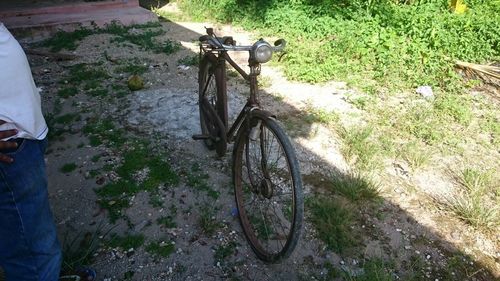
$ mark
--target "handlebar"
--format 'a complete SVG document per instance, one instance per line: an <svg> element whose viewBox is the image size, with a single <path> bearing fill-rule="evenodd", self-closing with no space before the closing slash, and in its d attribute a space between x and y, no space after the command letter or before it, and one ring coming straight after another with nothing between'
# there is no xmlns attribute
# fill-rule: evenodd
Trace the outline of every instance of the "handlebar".
<svg viewBox="0 0 500 281"><path fill-rule="evenodd" d="M251 51L256 44L259 43L266 42L262 39L259 40L252 45L247 46L241 45L237 46L236 43L231 36L220 37L216 37L213 31L213 28L206 28L207 34L200 37L199 40L201 43L205 43L209 45L215 50L236 51ZM283 51L286 45L286 41L284 39L280 39L274 42L274 46L268 45L272 48L273 52L279 52Z"/></svg>

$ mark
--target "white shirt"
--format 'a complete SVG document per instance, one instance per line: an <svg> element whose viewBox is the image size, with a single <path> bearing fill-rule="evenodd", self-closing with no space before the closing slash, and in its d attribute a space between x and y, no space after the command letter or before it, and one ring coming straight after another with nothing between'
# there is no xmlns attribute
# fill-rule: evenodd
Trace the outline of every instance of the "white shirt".
<svg viewBox="0 0 500 281"><path fill-rule="evenodd" d="M35 85L26 55L17 41L11 34L4 25L0 21L0 120L7 122L0 126L0 130L17 129L19 134L10 138L44 139L48 132L47 126L41 110L41 100L39 92Z"/></svg>

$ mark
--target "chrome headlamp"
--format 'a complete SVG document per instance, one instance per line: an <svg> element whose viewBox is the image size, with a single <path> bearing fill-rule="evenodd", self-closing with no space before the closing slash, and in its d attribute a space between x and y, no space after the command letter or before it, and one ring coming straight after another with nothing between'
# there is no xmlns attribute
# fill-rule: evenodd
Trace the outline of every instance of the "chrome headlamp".
<svg viewBox="0 0 500 281"><path fill-rule="evenodd" d="M260 40L254 44L252 48L252 53L255 60L260 63L265 63L272 59L273 50L270 44L265 41L261 40Z"/></svg>

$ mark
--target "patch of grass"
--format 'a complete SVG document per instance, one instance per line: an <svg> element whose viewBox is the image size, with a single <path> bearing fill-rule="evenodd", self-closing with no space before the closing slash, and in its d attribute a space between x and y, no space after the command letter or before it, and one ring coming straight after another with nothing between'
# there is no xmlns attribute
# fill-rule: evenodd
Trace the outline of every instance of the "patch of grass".
<svg viewBox="0 0 500 281"><path fill-rule="evenodd" d="M118 175L130 181L134 181L133 177L134 173L145 168L150 169L147 177L141 184L141 188L145 190L153 190L162 184L169 185L175 184L179 182L179 177L172 169L169 163L163 159L167 156L160 154L152 154L147 147L139 145L132 150L126 151L123 156L123 164L116 169Z"/></svg>
<svg viewBox="0 0 500 281"><path fill-rule="evenodd" d="M74 96L77 94L78 94L78 89L75 87L65 87L67 88L60 89L57 93L58 96L64 98L66 98Z"/></svg>
<svg viewBox="0 0 500 281"><path fill-rule="evenodd" d="M407 272L405 275L405 279L411 281L421 281L425 280L424 275L425 277L425 269L426 265L424 261L420 256L416 255L412 255L409 259L408 263L406 264L405 269Z"/></svg>
<svg viewBox="0 0 500 281"><path fill-rule="evenodd" d="M191 173L187 173L187 185L200 191L205 191L210 198L216 199L220 196L219 192L212 189L208 183L207 180L209 177L209 175L205 173L202 173L198 164L194 164L192 168L191 169Z"/></svg>
<svg viewBox="0 0 500 281"><path fill-rule="evenodd" d="M101 234L102 227L99 225L98 229L94 232L77 233L71 240L67 237L62 241L64 241L62 253L63 257L61 268L61 275L72 274L78 267L87 266L91 265L93 261L94 255L97 251L101 243L99 237Z"/></svg>
<svg viewBox="0 0 500 281"><path fill-rule="evenodd" d="M306 205L311 214L311 221L317 231L318 238L326 244L328 248L342 254L346 249L355 245L358 243L356 236L351 228L351 226L355 224L355 220L353 216L353 211L348 207L335 198L317 197L311 197L306 199Z"/></svg>
<svg viewBox="0 0 500 281"><path fill-rule="evenodd" d="M124 217L122 210L129 207L130 205L130 199L127 197L118 197L116 198L98 198L97 202L99 206L103 209L107 210L108 212L109 219L111 223L114 223L119 219Z"/></svg>
<svg viewBox="0 0 500 281"><path fill-rule="evenodd" d="M71 50L75 50L77 47L77 43L83 39L97 32L92 29L82 27L72 32L60 31L50 38L42 42L42 46L49 47L52 52L57 52L63 49Z"/></svg>
<svg viewBox="0 0 500 281"><path fill-rule="evenodd" d="M465 168L457 177L456 181L460 184L455 191L443 202L437 199L438 201L443 203L445 207L465 222L477 228L495 231L500 225L500 209L498 205L500 194L497 183L493 179L492 171L483 171L472 168Z"/></svg>
<svg viewBox="0 0 500 281"><path fill-rule="evenodd" d="M112 223L116 222L116 220L123 217L123 213L122 210L128 208L130 205L130 198L135 194L141 190L135 183L122 179L117 182L109 183L102 187L94 190L98 197L97 201L100 207L108 211L109 218Z"/></svg>
<svg viewBox="0 0 500 281"><path fill-rule="evenodd" d="M128 250L132 248L134 249L138 249L140 247L144 244L145 239L144 235L140 234L134 235L130 235L120 236L116 234L112 234L108 242L106 243L111 247L116 248L118 247L124 250Z"/></svg>
<svg viewBox="0 0 500 281"><path fill-rule="evenodd" d="M215 216L215 209L212 208L208 206L205 206L200 209L200 216L198 222L199 225L202 231L208 236L212 236L215 232L215 231L221 227L221 223L217 221L216 217Z"/></svg>
<svg viewBox="0 0 500 281"><path fill-rule="evenodd" d="M197 55L192 55L190 56L186 56L178 60L178 65L194 66L198 66L199 62L199 56Z"/></svg>
<svg viewBox="0 0 500 281"><path fill-rule="evenodd" d="M391 272L387 269L391 268L382 260L380 259L373 259L366 261L363 265L364 273L358 276L353 275L348 272L345 273L345 279L355 281L391 281L393 280Z"/></svg>
<svg viewBox="0 0 500 281"><path fill-rule="evenodd" d="M368 127L355 127L357 128L342 129L340 134L344 142L344 145L342 150L343 154L355 164L358 169L368 171L377 168L379 164L377 160L377 156L380 149L374 140L371 139L373 129Z"/></svg>
<svg viewBox="0 0 500 281"><path fill-rule="evenodd" d="M131 280L133 277L135 273L134 271L128 271L124 273L123 279L126 280Z"/></svg>
<svg viewBox="0 0 500 281"><path fill-rule="evenodd" d="M471 100L469 96L465 96L453 94L444 94L437 98L433 105L435 109L442 114L445 114L453 118L457 122L463 125L469 125L472 119L472 114L471 110L472 106Z"/></svg>
<svg viewBox="0 0 500 281"><path fill-rule="evenodd" d="M226 71L227 76L231 78L231 77L234 78L239 77L240 75L236 70L232 69L227 69L227 73Z"/></svg>
<svg viewBox="0 0 500 281"><path fill-rule="evenodd" d="M403 145L402 146L399 152L400 156L415 170L416 170L425 166L429 163L430 159L432 156L430 151L422 145L414 141L415 142L410 142Z"/></svg>
<svg viewBox="0 0 500 281"><path fill-rule="evenodd" d="M337 192L341 194L353 202L357 202L365 200L372 201L378 198L378 186L372 182L369 178L365 177L362 174L356 173L354 174L333 176L331 179L332 191Z"/></svg>
<svg viewBox="0 0 500 281"><path fill-rule="evenodd" d="M270 88L268 87L272 86L272 79L270 77L261 75L258 79L258 84L259 88Z"/></svg>
<svg viewBox="0 0 500 281"><path fill-rule="evenodd" d="M319 123L324 124L329 126L333 126L338 123L340 119L337 113L333 111L329 111L322 109L314 108L313 106L309 105L304 109L305 113L304 117L303 117L306 122L310 124L315 123Z"/></svg>
<svg viewBox="0 0 500 281"><path fill-rule="evenodd" d="M403 131L429 145L434 145L442 143L445 141L450 134L448 130L449 125L446 124L445 119L441 118L437 112L427 104L423 103L417 103L419 104L409 105L405 113L401 114L394 112L395 116L400 116L400 121L395 125L396 129Z"/></svg>
<svg viewBox="0 0 500 281"><path fill-rule="evenodd" d="M215 249L214 256L214 261L217 262L222 262L228 257L229 257L235 253L236 247L237 246L236 242L232 241L224 245L220 245Z"/></svg>
<svg viewBox="0 0 500 281"><path fill-rule="evenodd" d="M188 15L184 13L180 13L170 12L156 7L152 7L151 10L154 13L163 21L170 21L181 22L192 21L193 19Z"/></svg>
<svg viewBox="0 0 500 281"><path fill-rule="evenodd" d="M95 163L99 161L102 156L102 155L99 154L97 155L92 156L91 161Z"/></svg>
<svg viewBox="0 0 500 281"><path fill-rule="evenodd" d="M152 22L143 24L133 25L124 26L116 22L111 22L113 23L107 25L103 28L99 28L95 25L88 27L81 27L73 32L60 31L50 38L42 42L41 45L45 47L49 47L53 52L57 52L64 49L69 50L75 50L77 47L79 42L89 36L95 34L102 34L104 33L118 35L126 34L129 30L133 29L136 30L161 27L160 23Z"/></svg>
<svg viewBox="0 0 500 281"><path fill-rule="evenodd" d="M178 226L176 224L173 217L171 216L163 216L159 218L158 217L157 222L158 224L166 228L174 228Z"/></svg>
<svg viewBox="0 0 500 281"><path fill-rule="evenodd" d="M125 196L130 196L135 194L141 190L139 186L132 182L123 179L116 182L110 183L100 188L95 190L96 194L101 197L105 197L111 199L118 197Z"/></svg>
<svg viewBox="0 0 500 281"><path fill-rule="evenodd" d="M179 42L173 41L168 39L163 42L159 42L155 40L155 37L165 34L164 30L158 29L160 30L144 30L141 32L134 33L126 32L122 32L112 33L118 36L111 40L114 42L129 42L138 46L142 48L143 50L152 51L156 53L163 53L168 55L180 50L181 46Z"/></svg>
<svg viewBox="0 0 500 281"><path fill-rule="evenodd" d="M69 75L67 81L74 84L84 82L88 85L93 85L89 83L95 83L95 81L101 81L105 79L110 78L109 74L101 67L97 65L91 65L83 63L79 63L71 66L69 66Z"/></svg>
<svg viewBox="0 0 500 281"><path fill-rule="evenodd" d="M115 182L109 183L95 191L99 198L98 202L101 207L108 210L112 223L122 216L122 210L129 207L131 197L141 191L148 191L153 192L153 196L155 191L161 186L167 186L178 183L179 179L177 175L172 169L168 162L164 160L167 157L159 153L151 153L146 143L138 142L130 142L128 150L122 152L123 161L120 165L109 167L119 175L121 179ZM100 133L104 132L113 127L110 123L86 128L87 132ZM135 176L139 172L144 173L144 178L140 180Z"/></svg>
<svg viewBox="0 0 500 281"><path fill-rule="evenodd" d="M96 146L101 144L105 142L112 147L122 147L126 141L125 132L123 129L119 129L115 127L112 120L108 119L102 119L92 118L94 119L89 119L83 129L83 133L89 136L91 146Z"/></svg>
<svg viewBox="0 0 500 281"><path fill-rule="evenodd" d="M458 179L459 183L469 192L478 193L479 195L483 195L489 191L488 188L492 182L492 175L491 171L480 171L476 169L470 168L465 168Z"/></svg>
<svg viewBox="0 0 500 281"><path fill-rule="evenodd" d="M148 66L141 64L137 64L127 63L126 65L117 67L115 70L116 72L133 74L138 75L146 73L148 69Z"/></svg>
<svg viewBox="0 0 500 281"><path fill-rule="evenodd" d="M500 226L500 210L497 204L485 201L485 198L476 193L463 190L455 192L451 197L446 199L445 206L462 220L471 225L477 228L483 229L494 230Z"/></svg>
<svg viewBox="0 0 500 281"><path fill-rule="evenodd" d="M60 169L61 172L64 173L69 173L73 171L77 168L77 165L74 163L66 163L68 164L64 164Z"/></svg>
<svg viewBox="0 0 500 281"><path fill-rule="evenodd" d="M167 242L165 241L150 242L146 247L146 251L156 256L163 257L167 257L175 251L175 244L167 240Z"/></svg>
<svg viewBox="0 0 500 281"><path fill-rule="evenodd" d="M359 95L357 96L347 96L347 101L352 104L357 108L361 110L366 110L370 104L371 103L373 102L373 98L371 96L367 95Z"/></svg>
<svg viewBox="0 0 500 281"><path fill-rule="evenodd" d="M158 194L153 193L152 195L151 193L149 199L150 197L149 204L156 208L163 207L164 199Z"/></svg>
<svg viewBox="0 0 500 281"><path fill-rule="evenodd" d="M93 97L103 97L107 95L108 94L108 90L104 88L99 87L86 91L85 93Z"/></svg>
<svg viewBox="0 0 500 281"><path fill-rule="evenodd" d="M93 169L89 171L89 175L91 178L95 178L96 176L100 174L100 170L96 169Z"/></svg>
<svg viewBox="0 0 500 281"><path fill-rule="evenodd" d="M126 85L122 84L112 84L111 87L112 92L115 96L120 97L126 96L127 95L131 93L131 92Z"/></svg>
<svg viewBox="0 0 500 281"><path fill-rule="evenodd" d="M90 136L89 137L89 144L93 147L94 147L98 146L102 144L102 142L98 136L92 135Z"/></svg>

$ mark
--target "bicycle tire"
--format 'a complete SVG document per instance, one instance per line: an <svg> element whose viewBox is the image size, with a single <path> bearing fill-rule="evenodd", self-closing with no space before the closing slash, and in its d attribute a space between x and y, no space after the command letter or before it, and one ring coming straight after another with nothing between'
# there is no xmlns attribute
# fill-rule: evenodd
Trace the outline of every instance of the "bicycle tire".
<svg viewBox="0 0 500 281"><path fill-rule="evenodd" d="M287 135L274 119L254 111L250 121L239 129L233 153L233 182L240 223L244 233L252 249L260 260L272 263L278 262L290 256L298 242L302 226L304 203L301 178L299 166L293 147ZM266 148L264 143L268 131L277 142L276 143L284 154L284 158L279 163L277 158L275 168L278 173L273 176L268 175L272 168L263 163L271 157L272 143ZM254 166L260 166L261 172L260 184L256 184L251 178L252 171L252 164L251 145L261 151L260 159L254 159ZM260 126L260 145L250 144L257 141L251 139L250 133L255 126ZM281 229L272 228L270 232L266 222L278 223ZM283 200L281 196L286 195L285 188L289 188L291 193L287 204L287 198ZM278 220L273 222L272 218L265 220L272 211ZM271 247L272 241L285 239L285 242L273 243L279 247ZM262 218L255 218L253 212L260 212ZM281 174L280 167L284 168L286 163L286 174ZM287 175L290 177L289 182L280 181ZM289 220L285 229L281 223L284 220ZM282 200L283 206L278 206ZM254 204L248 208L248 204ZM263 211L262 206L267 207Z"/></svg>
<svg viewBox="0 0 500 281"><path fill-rule="evenodd" d="M216 58L211 54L206 54L202 59L200 63L198 78L199 88L199 103L200 125L202 133L211 137L204 140L206 147L211 150L215 149L220 158L227 152L227 140L226 136L227 120L227 105L225 91L225 70L222 66L218 66L212 61ZM209 109L203 110L203 107L212 107ZM204 98L207 102L203 102ZM212 58L208 56L213 56Z"/></svg>

